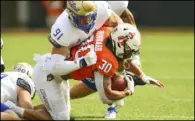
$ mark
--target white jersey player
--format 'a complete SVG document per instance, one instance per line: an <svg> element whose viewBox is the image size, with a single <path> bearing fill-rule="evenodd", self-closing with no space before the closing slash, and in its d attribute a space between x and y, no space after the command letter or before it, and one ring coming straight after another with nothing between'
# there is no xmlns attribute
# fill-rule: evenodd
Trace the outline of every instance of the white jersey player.
<svg viewBox="0 0 195 121"><path fill-rule="evenodd" d="M23 63L18 63L14 66L12 71L8 72L1 73L1 103L5 103L7 101L11 101L17 105L22 106L20 107L30 108L32 107L32 103L31 100L35 95L35 87L33 82L31 78L30 78L32 74L32 67L27 63L21 62Z"/></svg>
<svg viewBox="0 0 195 121"><path fill-rule="evenodd" d="M84 4L86 2L90 2L88 1L82 1L76 2L68 1L67 4L67 9L65 9L63 13L58 17L56 21L53 25L51 29L51 33L50 35L53 41L56 41L52 43L57 47L64 46L72 47L70 46L72 46L80 44L81 42L85 40L90 36L91 36L93 32L103 26L103 25L111 15L111 10L108 4L104 1L93 1L94 6L91 7L93 8L86 8L89 9L93 9L93 11L87 14L89 14L90 15L86 15L85 18L80 17L76 16L76 12L77 13L81 15L84 14L85 11L78 11L77 4ZM91 21L89 25L88 26L85 22L85 19L91 19ZM80 24L79 21L83 22L83 24Z"/></svg>
<svg viewBox="0 0 195 121"><path fill-rule="evenodd" d="M68 74L73 71L74 71L83 67L92 65L96 63L97 59L95 52L90 52L85 56L73 61L69 61L65 60L68 54L70 46L71 47L79 44L85 40L93 34L93 32L101 27L105 24L107 26L115 26L122 21L119 16L116 15L110 8L106 1L67 1L67 7L64 11L57 19L55 23L53 24L49 38L49 40L53 45L52 53L49 57L42 58L36 55L34 59L37 60L37 64L35 65L33 79L35 83L39 96L50 114L54 120L69 120L70 116L70 106L67 100L69 100L69 85L67 80L67 90L65 90L66 96L64 97L60 89L60 84L63 80L59 76ZM39 75L40 70L46 73L45 74Z"/></svg>

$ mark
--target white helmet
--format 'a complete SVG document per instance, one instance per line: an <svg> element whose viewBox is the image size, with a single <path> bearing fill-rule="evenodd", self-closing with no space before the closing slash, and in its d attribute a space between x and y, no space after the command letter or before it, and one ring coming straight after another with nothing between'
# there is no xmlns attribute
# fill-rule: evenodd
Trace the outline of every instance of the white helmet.
<svg viewBox="0 0 195 121"><path fill-rule="evenodd" d="M111 34L112 43L114 48L114 52L115 56L119 59L125 59L129 58L134 54L139 53L140 48L141 44L141 37L139 32L136 26L126 23L122 23L124 24L119 24L118 26L114 28L113 32Z"/></svg>
<svg viewBox="0 0 195 121"><path fill-rule="evenodd" d="M12 67L12 71L17 72L25 73L26 74L31 78L32 78L32 74L33 70L32 66L29 64L24 62L20 62L20 63L15 64L13 68Z"/></svg>
<svg viewBox="0 0 195 121"><path fill-rule="evenodd" d="M73 25L82 30L86 32L87 33L94 27L96 18L97 18L97 14L96 5L94 1L73 1L69 0L68 2L67 0L67 8L70 19L73 24Z"/></svg>

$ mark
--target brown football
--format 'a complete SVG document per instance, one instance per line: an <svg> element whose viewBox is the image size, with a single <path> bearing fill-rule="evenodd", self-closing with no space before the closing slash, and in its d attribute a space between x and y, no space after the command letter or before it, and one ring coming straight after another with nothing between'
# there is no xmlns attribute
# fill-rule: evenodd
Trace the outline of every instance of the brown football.
<svg viewBox="0 0 195 121"><path fill-rule="evenodd" d="M113 75L111 78L112 83L111 87L113 90L122 91L126 89L127 87L127 83L125 79L124 80L124 76L120 75Z"/></svg>

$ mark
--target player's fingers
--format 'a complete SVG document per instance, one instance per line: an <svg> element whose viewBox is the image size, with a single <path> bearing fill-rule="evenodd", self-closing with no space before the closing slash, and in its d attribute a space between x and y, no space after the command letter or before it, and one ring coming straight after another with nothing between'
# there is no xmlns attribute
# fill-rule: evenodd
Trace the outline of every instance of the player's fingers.
<svg viewBox="0 0 195 121"><path fill-rule="evenodd" d="M160 82L159 82L162 88L163 86L164 88L164 84Z"/></svg>
<svg viewBox="0 0 195 121"><path fill-rule="evenodd" d="M160 87L164 87L164 84L160 82L157 83L158 87L162 88Z"/></svg>

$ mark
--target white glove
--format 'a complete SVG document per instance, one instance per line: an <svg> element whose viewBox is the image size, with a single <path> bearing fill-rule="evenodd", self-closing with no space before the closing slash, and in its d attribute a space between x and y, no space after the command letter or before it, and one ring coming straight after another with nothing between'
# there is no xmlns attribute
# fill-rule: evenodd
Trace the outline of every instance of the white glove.
<svg viewBox="0 0 195 121"><path fill-rule="evenodd" d="M79 60L80 68L87 66L92 66L90 65L96 64L97 60L97 57L95 52L93 51L88 53L83 57L83 58Z"/></svg>
<svg viewBox="0 0 195 121"><path fill-rule="evenodd" d="M164 84L157 80L152 78L153 77L148 76L144 74L141 76L140 77L145 83L149 84L153 84L159 87L164 87Z"/></svg>
<svg viewBox="0 0 195 121"><path fill-rule="evenodd" d="M131 92L132 95L134 92L134 82L132 77L128 75L127 76L125 72L124 77L127 82L127 87Z"/></svg>

